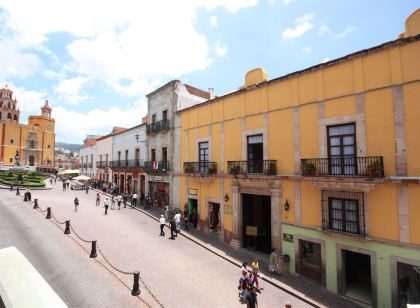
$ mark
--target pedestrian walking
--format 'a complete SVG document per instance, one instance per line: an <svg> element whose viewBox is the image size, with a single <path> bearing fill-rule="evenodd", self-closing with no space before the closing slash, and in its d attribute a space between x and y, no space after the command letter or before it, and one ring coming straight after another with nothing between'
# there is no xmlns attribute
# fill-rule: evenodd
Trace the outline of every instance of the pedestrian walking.
<svg viewBox="0 0 420 308"><path fill-rule="evenodd" d="M68 189L70 185L70 181L68 179L66 182L66 188Z"/></svg>
<svg viewBox="0 0 420 308"><path fill-rule="evenodd" d="M281 274L281 257L279 253L277 253L276 249L273 248L270 255L269 264L269 272L272 273L276 273Z"/></svg>
<svg viewBox="0 0 420 308"><path fill-rule="evenodd" d="M184 218L183 216L184 222L184 226L187 231L188 229L188 216L189 218L188 213L188 212L185 208L184 213Z"/></svg>
<svg viewBox="0 0 420 308"><path fill-rule="evenodd" d="M51 177L49 181L50 182L50 186L52 186L53 181Z"/></svg>
<svg viewBox="0 0 420 308"><path fill-rule="evenodd" d="M86 194L90 193L89 192L89 185L90 184L86 183L85 188Z"/></svg>
<svg viewBox="0 0 420 308"><path fill-rule="evenodd" d="M104 201L105 215L109 214L107 213L109 205L109 199L107 196L106 199Z"/></svg>
<svg viewBox="0 0 420 308"><path fill-rule="evenodd" d="M100 193L98 192L96 196L96 206L99 206L100 204Z"/></svg>
<svg viewBox="0 0 420 308"><path fill-rule="evenodd" d="M117 198L115 199L117 199L118 209L120 210L121 203L123 198L121 195L122 194L118 194Z"/></svg>
<svg viewBox="0 0 420 308"><path fill-rule="evenodd" d="M79 205L79 201L77 197L75 197L74 202L74 210L76 213Z"/></svg>
<svg viewBox="0 0 420 308"><path fill-rule="evenodd" d="M124 208L126 208L126 206L128 198L127 194L124 194L123 196L123 200Z"/></svg>
<svg viewBox="0 0 420 308"><path fill-rule="evenodd" d="M181 216L180 212L177 212L174 216L175 221L176 225L176 233L179 233L180 231Z"/></svg>
<svg viewBox="0 0 420 308"><path fill-rule="evenodd" d="M111 210L114 210L115 208L115 197L113 194L111 197Z"/></svg>
<svg viewBox="0 0 420 308"><path fill-rule="evenodd" d="M31 192L29 188L27 190L27 197L29 202L31 202Z"/></svg>
<svg viewBox="0 0 420 308"><path fill-rule="evenodd" d="M161 215L159 222L160 220L160 236L165 236L164 229L165 223L166 223L165 219L163 215Z"/></svg>
<svg viewBox="0 0 420 308"><path fill-rule="evenodd" d="M259 289L261 290L264 288L260 288L259 285L258 277L260 276L259 262L258 259L254 259L252 263L251 264L252 271L253 277L253 285L255 282L255 286Z"/></svg>
<svg viewBox="0 0 420 308"><path fill-rule="evenodd" d="M66 191L66 184L63 180L63 191Z"/></svg>
<svg viewBox="0 0 420 308"><path fill-rule="evenodd" d="M137 206L137 200L138 196L137 193L134 193L132 197L132 206L133 208Z"/></svg>
<svg viewBox="0 0 420 308"><path fill-rule="evenodd" d="M176 235L176 224L174 219L171 219L170 223L170 227L171 235L170 239L174 240Z"/></svg>

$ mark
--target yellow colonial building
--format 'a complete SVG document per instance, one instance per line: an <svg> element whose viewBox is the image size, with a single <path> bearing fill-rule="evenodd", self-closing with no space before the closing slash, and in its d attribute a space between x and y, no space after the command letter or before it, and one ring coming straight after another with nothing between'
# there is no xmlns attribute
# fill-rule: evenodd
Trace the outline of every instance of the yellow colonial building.
<svg viewBox="0 0 420 308"><path fill-rule="evenodd" d="M16 157L19 161L19 165L24 166L32 166L40 168L50 168L54 165L55 127L55 120L51 118L51 110L47 100L41 110L41 115L31 115L28 119L28 124L19 124L19 118L20 112L17 106L17 102L13 95L13 91L6 86L0 90L0 165L7 166L12 166L16 165Z"/></svg>
<svg viewBox="0 0 420 308"><path fill-rule="evenodd" d="M183 168L178 174L180 185L179 203L187 207L191 218L198 217L197 226L204 232L212 232L231 245L251 248L267 253L273 248L279 249L285 257L284 270L317 280L329 290L346 296L360 303L380 307L399 307L405 303L420 303L420 33L420 10L416 10L406 21L406 31L397 39L338 59L270 80L264 70L259 68L246 73L244 86L237 91L178 112L180 119L177 128L180 141L180 164Z"/></svg>

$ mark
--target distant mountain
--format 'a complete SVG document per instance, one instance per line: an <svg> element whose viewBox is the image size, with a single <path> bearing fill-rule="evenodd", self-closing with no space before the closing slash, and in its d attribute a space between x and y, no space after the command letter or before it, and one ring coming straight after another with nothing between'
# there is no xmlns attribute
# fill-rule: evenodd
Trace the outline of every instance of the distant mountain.
<svg viewBox="0 0 420 308"><path fill-rule="evenodd" d="M62 142L56 142L55 145L56 148L64 148L70 150L72 152L79 151L84 146L81 144L73 144Z"/></svg>

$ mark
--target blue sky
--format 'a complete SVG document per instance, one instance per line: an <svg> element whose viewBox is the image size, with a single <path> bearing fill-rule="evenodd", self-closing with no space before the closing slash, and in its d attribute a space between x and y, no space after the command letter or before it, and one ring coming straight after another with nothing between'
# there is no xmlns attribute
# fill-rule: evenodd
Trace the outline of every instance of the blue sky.
<svg viewBox="0 0 420 308"><path fill-rule="evenodd" d="M408 15L418 8L419 1L379 1L255 0L162 0L146 1L124 0L117 1L83 0L66 1L48 0L29 1L19 0L0 0L0 84L6 84L15 91L22 113L21 122L26 122L28 114L38 114L43 101L48 97L56 123L56 141L81 143L86 134L106 134L115 126L131 127L138 124L146 113L146 94L172 79L177 79L203 89L214 87L217 96L241 87L246 71L256 67L264 67L271 79L397 38L398 34L404 31L404 22Z"/></svg>

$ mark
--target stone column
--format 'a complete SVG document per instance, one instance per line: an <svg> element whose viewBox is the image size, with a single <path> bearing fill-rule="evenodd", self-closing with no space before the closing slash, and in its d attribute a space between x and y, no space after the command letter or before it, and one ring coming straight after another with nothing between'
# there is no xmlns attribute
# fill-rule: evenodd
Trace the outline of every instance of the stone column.
<svg viewBox="0 0 420 308"><path fill-rule="evenodd" d="M233 182L231 187L232 197L232 220L233 218L232 227L232 238L231 245L236 248L239 248L241 239L240 233L242 221L240 218L242 212L240 208L240 201L239 186L237 183Z"/></svg>
<svg viewBox="0 0 420 308"><path fill-rule="evenodd" d="M280 188L270 189L271 193L271 231L272 235L271 238L272 248L276 248L274 249L281 251L281 232L282 234L281 225L281 216L280 218L281 210L281 190Z"/></svg>

